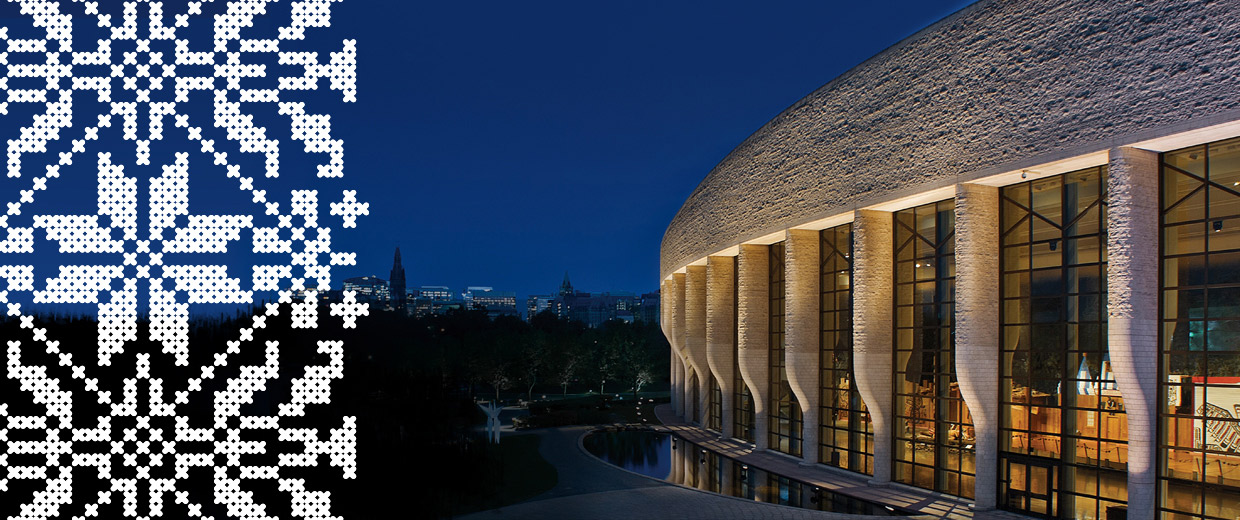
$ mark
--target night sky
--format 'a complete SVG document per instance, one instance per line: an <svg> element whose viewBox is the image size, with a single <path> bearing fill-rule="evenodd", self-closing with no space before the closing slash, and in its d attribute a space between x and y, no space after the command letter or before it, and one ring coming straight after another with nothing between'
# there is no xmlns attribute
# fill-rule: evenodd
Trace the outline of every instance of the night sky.
<svg viewBox="0 0 1240 520"><path fill-rule="evenodd" d="M394 247L401 246L409 285L491 286L523 295L552 292L567 271L578 290L643 292L657 290L659 245L663 232L680 205L712 167L747 136L792 103L874 54L970 3L962 0L849 3L825 2L476 2L389 2L377 13L373 3L350 0L335 5L331 35L359 39L359 102L333 114L333 124L345 138L346 182L372 205L357 229L334 236L334 248L358 251L359 265L335 272L334 287L346 276L377 274L386 280Z"/></svg>

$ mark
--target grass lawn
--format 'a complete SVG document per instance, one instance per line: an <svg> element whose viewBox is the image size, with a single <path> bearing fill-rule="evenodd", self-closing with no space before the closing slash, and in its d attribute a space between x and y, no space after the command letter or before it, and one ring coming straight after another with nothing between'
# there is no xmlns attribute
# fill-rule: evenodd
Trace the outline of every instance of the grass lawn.
<svg viewBox="0 0 1240 520"><path fill-rule="evenodd" d="M521 502L551 489L558 483L558 477L555 468L540 455L538 449L541 440L540 436L531 434L505 435L497 449L492 449L488 456L486 473L483 477L484 485L492 488L482 498L465 500L454 509L454 514L464 514L496 508Z"/></svg>

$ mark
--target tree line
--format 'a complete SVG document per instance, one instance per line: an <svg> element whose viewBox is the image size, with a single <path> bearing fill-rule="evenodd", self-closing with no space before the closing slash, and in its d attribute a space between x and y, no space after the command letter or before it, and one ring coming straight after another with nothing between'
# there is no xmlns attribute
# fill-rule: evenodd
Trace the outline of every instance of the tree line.
<svg viewBox="0 0 1240 520"><path fill-rule="evenodd" d="M487 445L475 432L482 417L474 401L479 398L494 399L498 392L521 393L527 400L537 393L594 391L615 393L637 391L653 382L666 384L669 360L667 344L656 323L611 321L596 329L544 312L527 323L515 317L488 318L484 311L459 311L440 316L408 317L398 313L375 311L358 319L357 328L345 329L323 308L315 328L293 328L288 311L266 319L263 327L254 327L252 312L194 321L190 328L189 366L174 366L160 343L149 340L149 321L139 318L134 340L113 356L109 367L95 364L98 323L87 315L38 315L32 323L99 380L99 385L119 394L123 380L133 378L136 355L151 354L151 373L174 387L199 375L198 367L212 364L215 354L224 351L242 328L252 327L253 341L243 343L228 367L218 367L215 379L201 380L202 389L176 412L209 424L217 392L244 367L265 364L267 342L279 342L279 377L268 381L243 412L269 416L293 394L292 379L302 375L306 366L326 364L326 356L316 350L318 340L341 340L344 345L344 378L331 381L330 401L309 407L304 417L282 417L282 427L339 428L342 415L357 416L359 478L343 481L327 472L307 468L308 488L337 490L332 511L346 517L383 518L406 512L410 500L423 506L428 516L449 516L454 505L480 500L503 485L483 477L489 467ZM0 337L21 344L20 362L26 366L42 366L72 392L75 417L91 420L111 413L89 396L52 351L33 338L36 332L14 317L0 317ZM44 407L14 378L0 378L0 389L11 415L43 415ZM271 482L259 480L248 487L258 501L279 510L288 497ZM436 468L430 484L413 484L421 468ZM212 475L208 469L190 474L209 489ZM16 496L37 490L13 488ZM17 514L9 506L0 506L5 515Z"/></svg>
<svg viewBox="0 0 1240 520"><path fill-rule="evenodd" d="M518 392L533 401L537 389L540 395L556 390L563 395L570 391L627 392L635 394L651 383L665 382L669 371L668 344L657 323L611 320L596 328L589 328L583 323L559 317L548 311L537 314L528 322L512 316L501 316L491 320L482 311L462 311L440 316L414 318L411 329L418 338L411 338L428 357L424 359L441 371L446 380L465 385L467 393L481 397L484 387L489 397L500 398L502 392Z"/></svg>

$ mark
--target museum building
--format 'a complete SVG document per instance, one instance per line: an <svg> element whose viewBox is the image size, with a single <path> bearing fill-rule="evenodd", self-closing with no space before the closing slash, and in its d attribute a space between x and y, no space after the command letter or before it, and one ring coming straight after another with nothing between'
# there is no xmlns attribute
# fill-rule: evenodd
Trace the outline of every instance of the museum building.
<svg viewBox="0 0 1240 520"><path fill-rule="evenodd" d="M878 54L792 105L740 144L707 175L671 221L661 243L662 324L671 346L674 413L704 429L803 461L863 474L871 485L909 486L965 499L977 510L999 508L1054 518L1106 518L1124 510L1128 518L1240 518L1240 5L1233 1L982 1L947 17Z"/></svg>

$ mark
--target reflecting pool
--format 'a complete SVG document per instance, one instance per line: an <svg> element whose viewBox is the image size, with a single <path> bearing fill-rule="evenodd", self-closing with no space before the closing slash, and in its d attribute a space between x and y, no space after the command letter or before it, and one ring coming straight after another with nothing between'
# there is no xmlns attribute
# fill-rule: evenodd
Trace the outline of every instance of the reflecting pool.
<svg viewBox="0 0 1240 520"><path fill-rule="evenodd" d="M648 431L610 431L593 433L585 437L583 444L589 452L609 463L640 474L660 479L667 479L671 471L671 434Z"/></svg>
<svg viewBox="0 0 1240 520"><path fill-rule="evenodd" d="M749 466L745 464L666 433L644 430L627 431L599 431L588 434L583 441L584 447L591 453L609 463L644 475L707 491L764 502L825 511L866 515L895 516L907 514L885 506L824 490L811 484Z"/></svg>

